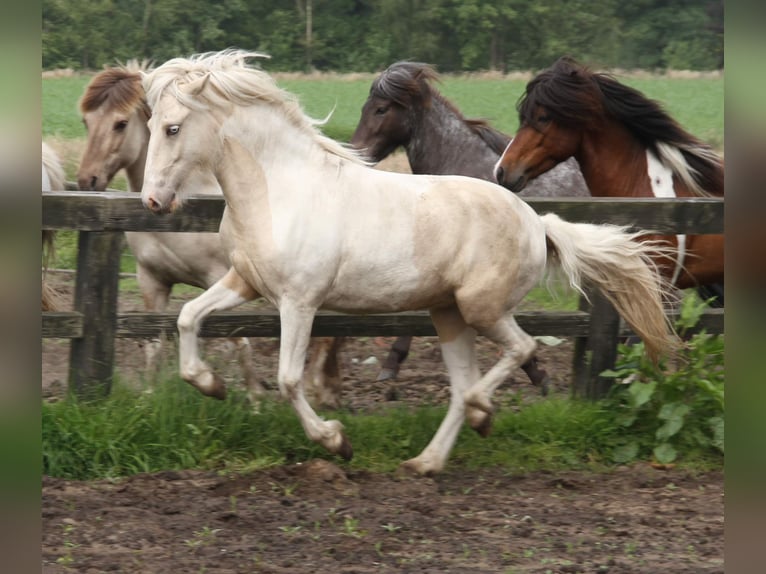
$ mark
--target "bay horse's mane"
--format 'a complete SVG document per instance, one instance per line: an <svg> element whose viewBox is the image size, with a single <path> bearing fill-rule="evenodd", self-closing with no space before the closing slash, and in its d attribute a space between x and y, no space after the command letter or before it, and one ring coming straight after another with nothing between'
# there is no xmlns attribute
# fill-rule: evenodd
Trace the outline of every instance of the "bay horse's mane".
<svg viewBox="0 0 766 574"><path fill-rule="evenodd" d="M151 72L143 75L143 84L149 106L153 108L163 93L169 89L183 106L196 110L204 110L210 107L224 107L233 103L245 107L253 105L254 100L274 104L293 125L309 133L325 151L356 163L366 164L357 151L351 149L321 133L317 126L323 125L326 121L311 118L304 113L296 96L278 87L274 78L264 71L248 64L248 60L254 58L269 58L265 54L234 49L230 49L219 52L200 53L187 58L173 58ZM191 84L197 87L190 92L181 88Z"/></svg>
<svg viewBox="0 0 766 574"><path fill-rule="evenodd" d="M108 68L96 74L88 85L79 103L81 114L93 111L107 105L112 109L128 113L137 108L149 119L150 112L142 85L142 74L150 69L150 64L146 61L129 60L126 64Z"/></svg>
<svg viewBox="0 0 766 574"><path fill-rule="evenodd" d="M427 109L431 106L432 100L438 100L459 118L495 152L501 154L507 146L511 137L491 127L485 120L477 119L468 119L459 111L455 105L446 98L432 85L440 81L440 77L433 66L422 62L401 61L392 64L373 81L370 90L370 96L383 98L394 102L405 109L411 109L420 107Z"/></svg>
<svg viewBox="0 0 766 574"><path fill-rule="evenodd" d="M723 190L723 162L719 155L710 147L688 132L666 112L661 104L644 96L640 91L619 82L611 74L595 73L568 57L561 57L554 65L540 73L529 82L517 105L520 123L535 127L537 121L536 110L542 106L552 121L566 127L585 130L609 117L618 121L645 147L649 149L698 195L709 195L710 191Z"/></svg>

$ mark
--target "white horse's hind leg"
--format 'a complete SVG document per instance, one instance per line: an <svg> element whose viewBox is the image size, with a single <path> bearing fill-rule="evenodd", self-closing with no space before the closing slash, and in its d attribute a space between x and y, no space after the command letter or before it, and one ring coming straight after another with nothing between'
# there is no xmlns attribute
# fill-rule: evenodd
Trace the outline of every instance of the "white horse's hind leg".
<svg viewBox="0 0 766 574"><path fill-rule="evenodd" d="M492 395L499 385L503 383L514 369L528 360L536 350L536 343L534 339L520 328L512 315L508 314L497 322L492 328L484 330L480 333L502 347L503 351L501 359L480 379L469 388L464 396L466 405L479 409L489 416L494 412L491 400ZM472 427L480 431L479 426L486 425L487 421L478 418L469 421Z"/></svg>
<svg viewBox="0 0 766 574"><path fill-rule="evenodd" d="M279 306L281 330L278 382L282 396L290 401L300 420L305 432L309 439L320 444L330 452L339 455L349 461L353 455L353 449L342 431L343 425L337 420L323 421L310 406L303 389L303 378L304 368L315 310L283 300Z"/></svg>
<svg viewBox="0 0 766 574"><path fill-rule="evenodd" d="M428 445L418 456L403 463L402 467L422 475L433 474L443 469L466 416L472 418L472 407L465 408L464 394L479 378L479 371L476 358L475 345L476 331L467 326L456 306L447 309L431 310L431 316L439 336L443 358L448 370L451 387L450 404L446 415L436 433ZM476 411L482 418L486 418L483 412Z"/></svg>
<svg viewBox="0 0 766 574"><path fill-rule="evenodd" d="M221 399L225 398L226 390L223 380L199 357L198 334L204 319L214 311L229 309L256 298L258 294L232 268L217 282L201 295L185 304L180 312L177 323L179 334L179 355L180 371L182 378L194 386L204 394Z"/></svg>

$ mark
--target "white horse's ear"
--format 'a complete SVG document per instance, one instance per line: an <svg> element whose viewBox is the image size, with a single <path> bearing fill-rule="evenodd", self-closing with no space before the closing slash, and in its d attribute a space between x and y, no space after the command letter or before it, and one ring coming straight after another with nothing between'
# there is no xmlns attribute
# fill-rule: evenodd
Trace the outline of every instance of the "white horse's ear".
<svg viewBox="0 0 766 574"><path fill-rule="evenodd" d="M186 94L192 96L196 96L200 94L205 88L210 77L210 74L205 74L205 75L190 82L186 84L179 86L179 89Z"/></svg>

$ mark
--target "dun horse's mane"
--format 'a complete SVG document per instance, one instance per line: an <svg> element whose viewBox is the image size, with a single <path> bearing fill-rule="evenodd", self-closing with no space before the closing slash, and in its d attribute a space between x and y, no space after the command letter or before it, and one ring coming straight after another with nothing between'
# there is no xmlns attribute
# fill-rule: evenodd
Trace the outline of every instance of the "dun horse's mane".
<svg viewBox="0 0 766 574"><path fill-rule="evenodd" d="M401 61L391 65L374 80L370 89L370 95L393 101L400 106L406 109L428 109L431 105L432 100L438 100L444 105L495 152L501 154L505 149L511 137L493 128L484 120L466 118L453 103L441 94L433 84L440 82L440 77L433 66L419 62Z"/></svg>
<svg viewBox="0 0 766 574"><path fill-rule="evenodd" d="M536 108L542 107L553 122L576 129L584 130L610 116L630 131L640 144L649 149L686 184L691 191L698 195L711 195L707 190L723 190L723 161L713 149L686 131L664 109L661 104L646 97L638 90L620 83L610 74L592 72L569 57L562 57L551 67L539 74L529 82L517 105L520 123L536 127Z"/></svg>
<svg viewBox="0 0 766 574"><path fill-rule="evenodd" d="M292 124L310 133L314 139L325 151L357 163L365 163L357 152L322 134L318 127L327 121L312 119L304 113L294 95L278 87L274 78L264 71L248 64L248 59L269 57L261 53L230 49L219 52L202 53L186 58L171 59L150 73L144 75L143 83L150 107L154 107L163 93L169 89L182 105L198 110L229 105L251 106L257 100L275 105ZM192 94L180 88L199 81L201 89Z"/></svg>
<svg viewBox="0 0 766 574"><path fill-rule="evenodd" d="M139 107L147 119L150 115L150 110L146 102L145 96L142 85L142 74L147 72L150 68L150 64L146 61L129 60L126 64L115 67L107 68L93 77L80 100L79 105L81 113L91 112L106 105L115 110L128 113Z"/></svg>

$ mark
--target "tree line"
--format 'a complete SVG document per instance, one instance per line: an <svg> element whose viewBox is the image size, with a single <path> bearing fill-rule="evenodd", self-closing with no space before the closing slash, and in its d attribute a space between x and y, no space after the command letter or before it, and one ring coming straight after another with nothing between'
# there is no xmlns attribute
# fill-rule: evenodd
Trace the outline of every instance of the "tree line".
<svg viewBox="0 0 766 574"><path fill-rule="evenodd" d="M656 70L671 69L711 70L723 68L723 0L487 0L216 0L42 0L42 68L96 69L133 58L162 62L173 57L232 47L257 50L271 55L270 70L301 71L376 72L397 60L408 59L433 63L443 72L540 69L549 65L565 53L593 66Z"/></svg>

